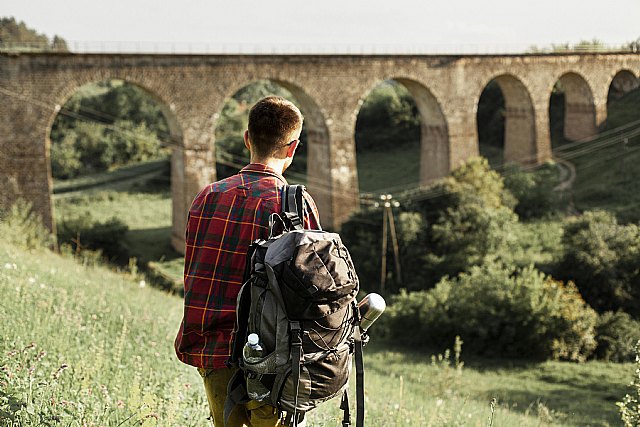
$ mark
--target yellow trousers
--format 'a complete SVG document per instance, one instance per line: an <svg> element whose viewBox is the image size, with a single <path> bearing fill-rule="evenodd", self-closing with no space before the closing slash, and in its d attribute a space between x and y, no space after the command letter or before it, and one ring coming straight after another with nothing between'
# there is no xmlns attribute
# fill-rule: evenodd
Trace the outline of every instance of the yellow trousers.
<svg viewBox="0 0 640 427"><path fill-rule="evenodd" d="M231 378L235 372L235 369L209 369L197 368L204 381L204 385L209 405L211 418L215 427L282 427L276 409L270 405L255 401L251 401L245 405L236 406L230 415L228 424L225 426L224 421L224 406L227 394L227 386Z"/></svg>

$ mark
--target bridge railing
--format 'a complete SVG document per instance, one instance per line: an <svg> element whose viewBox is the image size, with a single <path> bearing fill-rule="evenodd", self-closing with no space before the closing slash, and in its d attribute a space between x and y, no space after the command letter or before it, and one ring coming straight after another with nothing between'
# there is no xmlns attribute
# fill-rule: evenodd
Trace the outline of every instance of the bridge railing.
<svg viewBox="0 0 640 427"><path fill-rule="evenodd" d="M548 54L626 52L640 52L640 39L624 45L588 44L576 45L563 44L540 47L534 44L518 43L488 44L360 44L314 44L290 43L273 45L259 44L218 44L202 42L140 41L68 41L64 43L18 42L0 42L0 52L6 53L33 52L114 53L165 54L335 54L360 55L381 55L385 54L402 55L432 54L436 55L493 54Z"/></svg>

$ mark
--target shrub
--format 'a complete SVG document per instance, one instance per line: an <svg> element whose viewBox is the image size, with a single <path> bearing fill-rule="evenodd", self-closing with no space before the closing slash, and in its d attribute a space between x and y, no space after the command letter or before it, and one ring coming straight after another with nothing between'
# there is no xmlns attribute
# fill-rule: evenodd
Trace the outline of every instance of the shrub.
<svg viewBox="0 0 640 427"><path fill-rule="evenodd" d="M106 256L111 259L127 260L129 257L126 249L123 243L124 238L128 230L128 226L118 218L114 217L104 222L94 221L90 213L86 211L84 214L73 218L63 220L59 225L58 230L58 237L61 243L68 244L75 253L88 249L94 251L99 250Z"/></svg>
<svg viewBox="0 0 640 427"><path fill-rule="evenodd" d="M640 228L635 224L624 225L618 224L616 219L612 214L602 211L592 211L565 223L563 240L564 254L559 271L563 278L573 278L584 298L592 307L601 312L623 310L635 317L640 316Z"/></svg>
<svg viewBox="0 0 640 427"><path fill-rule="evenodd" d="M392 298L390 306L378 327L387 338L393 337L394 342L407 345L440 348L458 335L465 341L467 350L475 354L521 358L553 358L580 361L585 360L595 348L594 331L597 314L584 303L577 290L571 283L564 285L530 267L519 269L495 263L489 263L481 266L476 266L452 279L447 277L440 281L433 290L409 293L404 292Z"/></svg>
<svg viewBox="0 0 640 427"><path fill-rule="evenodd" d="M514 237L510 230L517 222L517 217L511 209L514 201L513 196L505 190L501 176L491 170L486 159L480 158L473 158L452 172L452 176L435 184L431 190L439 196L412 203L410 207L422 213L427 230L425 231L422 256L411 263L422 266L427 272L427 283L417 286L422 288L429 287L445 275L455 275L475 265L479 265L487 261L499 259L510 262Z"/></svg>
<svg viewBox="0 0 640 427"><path fill-rule="evenodd" d="M514 199L504 188L500 175L490 169L486 159L474 158L452 172L452 176L440 181L428 188L424 194L404 194L397 198L409 201L404 203L403 210L395 215L404 282L402 286L409 290L431 289L444 275L455 275L475 265L494 260L511 261L515 239L511 229L517 223L517 217L510 208ZM360 211L342 226L341 233L352 254L356 267L364 283L378 283L380 271L380 249L382 212L378 209ZM388 259L392 259L391 245L389 245ZM393 267L390 274L393 278Z"/></svg>
<svg viewBox="0 0 640 427"><path fill-rule="evenodd" d="M143 123L139 124L125 120L119 120L108 126L98 123L79 122L71 129L66 129L62 138L52 144L51 152L53 177L64 179L75 177L79 175L102 171L116 167L161 157L163 152L161 148L161 142L155 133Z"/></svg>
<svg viewBox="0 0 640 427"><path fill-rule="evenodd" d="M611 312L610 311L602 314L599 318L596 327L596 335L597 347L593 356L603 360L617 362L630 362L634 360L635 354L634 346L640 339L640 322L631 318L627 313L621 312Z"/></svg>
<svg viewBox="0 0 640 427"><path fill-rule="evenodd" d="M2 239L10 243L29 249L49 248L53 245L55 241L54 237L48 229L44 226L41 218L33 211L31 203L19 199L14 203L5 211L0 211L0 232Z"/></svg>
<svg viewBox="0 0 640 427"><path fill-rule="evenodd" d="M560 196L554 189L558 184L558 179L557 170L555 166L552 162L548 162L539 168L533 171L527 172L517 165L509 165L505 171L504 176L504 183L505 187L516 199L515 211L518 216L525 219L535 218L539 218L551 215L556 212L560 205Z"/></svg>

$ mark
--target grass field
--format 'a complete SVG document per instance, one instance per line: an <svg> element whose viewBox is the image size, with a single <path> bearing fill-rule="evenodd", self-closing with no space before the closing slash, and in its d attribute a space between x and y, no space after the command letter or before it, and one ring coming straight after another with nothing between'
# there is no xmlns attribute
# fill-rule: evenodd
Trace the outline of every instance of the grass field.
<svg viewBox="0 0 640 427"><path fill-rule="evenodd" d="M113 272L103 267L82 267L70 258L43 251L27 251L0 241L0 311L3 321L0 325L0 426L64 425L75 426L122 425L205 426L206 405L197 372L174 359L172 344L182 313L182 299L148 287L137 277ZM615 402L622 397L633 370L632 364L609 364L594 362L583 364L549 362L532 364L490 360L469 360L464 367L457 368L453 355L432 363L430 355L390 349L376 342L365 349L367 404L367 426L486 426L491 413L490 399L497 398L493 426L586 425L601 426L618 425ZM325 404L310 416L309 426L338 426L338 401Z"/></svg>

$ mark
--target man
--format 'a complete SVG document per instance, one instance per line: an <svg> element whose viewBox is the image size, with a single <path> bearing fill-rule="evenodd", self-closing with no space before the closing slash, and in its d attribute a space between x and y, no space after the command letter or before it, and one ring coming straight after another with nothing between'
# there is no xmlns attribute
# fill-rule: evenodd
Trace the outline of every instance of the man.
<svg viewBox="0 0 640 427"><path fill-rule="evenodd" d="M236 298L241 288L248 247L255 239L267 239L269 218L272 213L282 211L282 189L287 183L282 174L289 166L300 143L303 116L295 105L285 99L271 96L258 101L250 110L247 130L244 134L244 144L250 151L250 163L237 174L226 179L207 185L195 198L190 209L187 223L184 280L185 291L183 320L175 342L176 355L183 362L196 367L203 378L212 419L216 427L224 426L223 411L227 385L234 372L224 364L230 354L231 335L235 324ZM272 406L253 401L242 407L236 407L231 415L228 426L244 426L263 427L279 425L277 411ZM316 206L310 196L304 193L307 207L304 222L306 228L320 229Z"/></svg>

